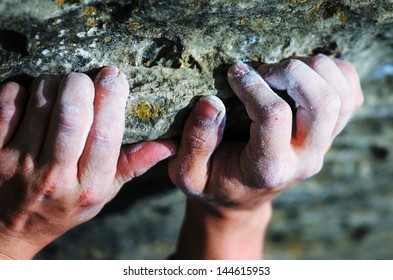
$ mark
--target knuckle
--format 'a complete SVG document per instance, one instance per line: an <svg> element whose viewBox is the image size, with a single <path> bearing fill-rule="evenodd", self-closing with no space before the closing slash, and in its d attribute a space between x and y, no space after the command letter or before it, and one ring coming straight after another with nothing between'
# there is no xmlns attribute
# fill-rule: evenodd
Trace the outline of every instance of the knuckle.
<svg viewBox="0 0 393 280"><path fill-rule="evenodd" d="M105 197L102 193L97 191L92 187L88 187L79 197L77 201L78 206L82 208L90 208L101 204L105 201Z"/></svg>
<svg viewBox="0 0 393 280"><path fill-rule="evenodd" d="M319 113L324 115L327 117L332 117L336 116L339 112L341 107L341 100L340 98L332 88L328 87L322 91L321 96L318 101L319 106L316 106L315 110Z"/></svg>
<svg viewBox="0 0 393 280"><path fill-rule="evenodd" d="M355 103L351 100L346 100L342 102L340 108L340 114L344 116L351 116L355 110Z"/></svg>
<svg viewBox="0 0 393 280"><path fill-rule="evenodd" d="M190 133L185 136L186 144L188 148L192 151L206 151L210 149L210 142L206 134L208 133L204 132L206 133L196 133L197 131L192 132L194 133Z"/></svg>
<svg viewBox="0 0 393 280"><path fill-rule="evenodd" d="M169 162L169 176L172 182L177 186L187 195L194 196L201 193L201 191L198 191L203 189L204 181L205 178L202 176L195 175L195 170L192 170L192 167L189 165L190 163L177 158L173 159L175 160Z"/></svg>
<svg viewBox="0 0 393 280"><path fill-rule="evenodd" d="M187 173L184 173L176 171L174 172L170 172L170 177L172 182L184 192L185 194L190 195L193 193L195 193L193 185L189 183L193 181L192 180L191 176L187 175Z"/></svg>
<svg viewBox="0 0 393 280"><path fill-rule="evenodd" d="M0 120L9 121L11 121L17 112L17 109L14 102L6 101L0 101Z"/></svg>
<svg viewBox="0 0 393 280"><path fill-rule="evenodd" d="M324 163L324 156L321 154L317 155L316 155L312 163L310 164L305 164L302 170L299 175L299 177L301 180L305 180L317 174L322 170Z"/></svg>
<svg viewBox="0 0 393 280"><path fill-rule="evenodd" d="M347 62L340 60L338 64L338 67L350 77L353 79L358 80L358 75L357 71L353 65Z"/></svg>
<svg viewBox="0 0 393 280"><path fill-rule="evenodd" d="M286 60L284 63L285 72L291 75L292 75L297 72L302 71L303 71L306 66L306 64L299 60L295 59L288 59L290 60Z"/></svg>
<svg viewBox="0 0 393 280"><path fill-rule="evenodd" d="M95 128L92 128L90 132L92 136L92 143L91 141L92 146L97 147L110 148L114 147L115 144L116 146L116 141L114 141L113 133L112 130L108 130Z"/></svg>
<svg viewBox="0 0 393 280"><path fill-rule="evenodd" d="M58 124L61 130L67 133L72 133L82 128L87 120L88 114L88 109L86 109L83 103L79 104L59 104L58 110L59 114Z"/></svg>
<svg viewBox="0 0 393 280"><path fill-rule="evenodd" d="M329 67L335 67L335 65L333 61L327 56L322 54L318 54L310 58L310 60L308 64L312 69L317 69Z"/></svg>
<svg viewBox="0 0 393 280"><path fill-rule="evenodd" d="M274 127L286 124L291 120L292 116L292 112L290 106L284 101L279 101L274 103L269 106L262 108L261 114L262 122L268 127Z"/></svg>
<svg viewBox="0 0 393 280"><path fill-rule="evenodd" d="M248 177L252 180L250 185L254 188L261 189L276 189L283 185L287 183L290 175L286 167L281 160L277 159L270 161L266 164L257 165L257 169L252 172L255 174L250 174Z"/></svg>
<svg viewBox="0 0 393 280"><path fill-rule="evenodd" d="M65 185L59 182L63 180L62 176L61 178L56 172L50 171L40 178L40 183L35 186L33 191L36 196L40 197L44 200L52 200L61 196L60 184L61 185Z"/></svg>

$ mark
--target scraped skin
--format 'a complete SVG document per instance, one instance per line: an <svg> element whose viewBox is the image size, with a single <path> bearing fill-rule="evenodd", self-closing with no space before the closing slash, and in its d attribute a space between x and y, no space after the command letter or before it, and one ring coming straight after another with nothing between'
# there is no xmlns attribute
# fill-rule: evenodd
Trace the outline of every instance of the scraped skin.
<svg viewBox="0 0 393 280"><path fill-rule="evenodd" d="M177 156L170 161L169 172L171 178L188 196L186 215L178 242L175 257L181 259L258 259L262 258L264 236L272 213L271 200L280 192L318 173L322 167L324 156L336 136L363 102L363 98L357 74L352 65L321 55L313 57L297 57L277 64L260 66L259 73L244 64L238 64L231 67L228 74L229 83L245 107L252 122L250 128L250 138L248 143L220 143L225 119L225 109L218 97L207 97L201 99L187 121ZM272 88L287 91L290 96L299 106L294 114L291 108Z"/></svg>
<svg viewBox="0 0 393 280"><path fill-rule="evenodd" d="M102 69L94 82L87 76L79 73L70 73L61 80L53 75L43 75L34 80L29 96L20 85L13 83L0 85L0 259L28 259L33 257L40 249L71 228L92 218L114 197L124 183L141 174L159 161L174 154L176 149L171 141L159 141L121 147L124 125L124 110L129 91L128 84L123 74L113 67L107 67Z"/></svg>

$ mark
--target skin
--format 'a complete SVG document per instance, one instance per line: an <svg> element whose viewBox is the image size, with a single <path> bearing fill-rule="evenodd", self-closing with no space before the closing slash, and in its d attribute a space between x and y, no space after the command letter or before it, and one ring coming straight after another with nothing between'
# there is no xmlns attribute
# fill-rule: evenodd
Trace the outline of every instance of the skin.
<svg viewBox="0 0 393 280"><path fill-rule="evenodd" d="M71 73L61 79L53 75L43 75L34 80L29 94L21 85L10 82L0 86L0 259L30 259L42 248L68 230L94 217L108 201L114 197L124 183L141 174L161 160L175 154L174 142L168 141L158 141L120 147L124 128L124 110L129 91L129 86L123 74L113 67L104 67L93 82L88 76L78 73Z"/></svg>
<svg viewBox="0 0 393 280"><path fill-rule="evenodd" d="M251 120L249 141L245 143L220 143L225 122L225 108L219 99L215 97L202 98L193 111L187 121L177 155L169 161L169 174L173 182L181 188L188 197L186 213L178 242L175 259L262 259L264 237L272 214L271 201L280 192L318 173L322 167L324 157L332 142L364 101L357 73L350 64L321 55L312 57L296 57L277 64L263 65L256 71L243 64L234 65L229 69L228 80L235 93L244 104ZM296 113L292 113L291 106L271 89L286 90L289 95L298 105Z"/></svg>

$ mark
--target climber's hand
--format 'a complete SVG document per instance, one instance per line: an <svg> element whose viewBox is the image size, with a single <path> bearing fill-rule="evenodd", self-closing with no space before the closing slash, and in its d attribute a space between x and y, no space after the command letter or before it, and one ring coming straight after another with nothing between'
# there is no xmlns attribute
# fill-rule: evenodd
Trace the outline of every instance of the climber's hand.
<svg viewBox="0 0 393 280"><path fill-rule="evenodd" d="M84 74L70 73L61 80L53 75L42 75L34 81L29 94L18 84L10 82L0 86L0 258L30 258L51 241L73 227L88 220L97 214L107 202L113 198L125 182L142 173L157 162L173 154L172 144L168 141L154 142L121 147L121 143L124 129L124 110L129 91L128 84L123 74L113 67L107 67L101 70L94 83Z"/></svg>
<svg viewBox="0 0 393 280"><path fill-rule="evenodd" d="M178 257L194 253L191 257L205 257L222 258L229 257L242 258L259 257L261 252L259 244L255 245L249 236L255 236L260 242L262 234L257 230L266 226L270 213L269 201L278 193L319 172L322 168L324 156L332 142L362 103L363 99L358 77L354 69L350 64L321 55L311 57L298 57L272 65L262 65L258 70L260 74L243 64L238 64L231 67L228 74L228 80L235 93L244 104L252 122L250 128L250 140L246 143L220 143L222 137L225 120L225 107L217 97L207 97L200 100L187 121L177 156L170 161L169 172L171 179L188 195L188 210L179 244ZM209 234L218 236L214 246L203 246L196 241L193 249L182 250L182 238L189 241L185 233L196 233L200 224L204 225L202 242L209 242ZM295 114L291 108L272 88L279 90L285 90L298 105ZM242 240L238 245L243 248L228 249L228 244L237 244L230 239ZM215 248L216 251L209 255L206 248ZM218 248L226 248L224 253Z"/></svg>

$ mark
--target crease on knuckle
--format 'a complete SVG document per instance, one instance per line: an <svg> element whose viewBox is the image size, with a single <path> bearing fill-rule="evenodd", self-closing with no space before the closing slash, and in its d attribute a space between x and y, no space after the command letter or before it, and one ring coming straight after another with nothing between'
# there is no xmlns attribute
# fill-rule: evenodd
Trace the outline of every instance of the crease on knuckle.
<svg viewBox="0 0 393 280"><path fill-rule="evenodd" d="M260 118L261 116L261 120L265 126L270 127L275 127L285 125L291 120L292 116L292 112L290 106L284 101L278 101L268 106L262 108Z"/></svg>
<svg viewBox="0 0 393 280"><path fill-rule="evenodd" d="M201 129L198 129L198 131L194 131L186 136L186 141L188 148L192 151L199 152L208 151L210 146L208 135L207 131L201 131ZM197 133L197 132L201 132L202 133Z"/></svg>
<svg viewBox="0 0 393 280"><path fill-rule="evenodd" d="M113 148L115 144L113 140L113 138L110 132L100 129L99 131L96 129L92 129L92 132L91 130L93 136L91 142L92 146L96 147L109 148Z"/></svg>
<svg viewBox="0 0 393 280"><path fill-rule="evenodd" d="M60 104L58 110L59 110L58 121L59 128L67 133L72 133L76 131L81 129L84 125L87 119L87 112L85 106L82 104Z"/></svg>
<svg viewBox="0 0 393 280"><path fill-rule="evenodd" d="M313 109L317 114L321 114L325 117L328 118L332 118L337 116L341 109L341 100L340 98L332 88L328 87L324 89L323 89L321 93L321 95L315 103L319 104L315 107L311 105Z"/></svg>

